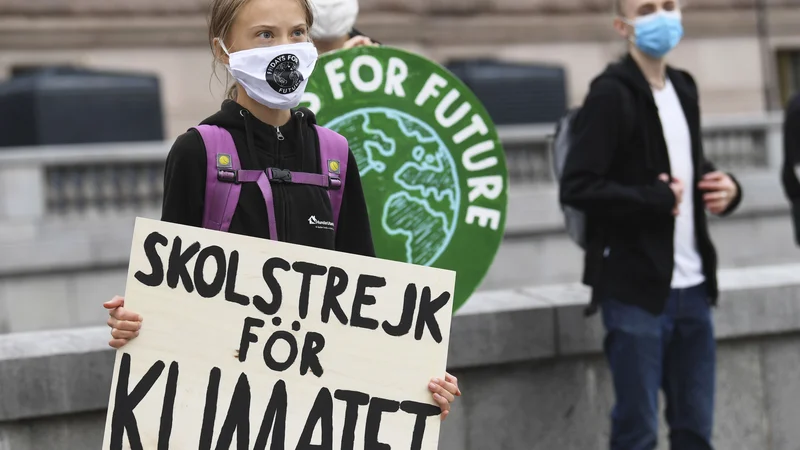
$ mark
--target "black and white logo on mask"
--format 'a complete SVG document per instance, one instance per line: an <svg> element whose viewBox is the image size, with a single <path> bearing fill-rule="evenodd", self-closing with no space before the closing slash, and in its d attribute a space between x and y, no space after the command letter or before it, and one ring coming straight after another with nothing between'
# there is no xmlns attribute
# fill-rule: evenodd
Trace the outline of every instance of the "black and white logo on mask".
<svg viewBox="0 0 800 450"><path fill-rule="evenodd" d="M283 54L274 58L267 67L266 72L266 80L271 87L279 94L289 94L295 92L304 80L302 73L298 69L300 61L294 54Z"/></svg>
<svg viewBox="0 0 800 450"><path fill-rule="evenodd" d="M258 47L251 49L228 53L227 49L223 48L229 55L229 62L228 69L233 76L244 89L249 97L266 106L276 109L285 109L294 108L299 104L309 78L313 72L318 55L313 43L309 42L298 43L267 47Z"/></svg>

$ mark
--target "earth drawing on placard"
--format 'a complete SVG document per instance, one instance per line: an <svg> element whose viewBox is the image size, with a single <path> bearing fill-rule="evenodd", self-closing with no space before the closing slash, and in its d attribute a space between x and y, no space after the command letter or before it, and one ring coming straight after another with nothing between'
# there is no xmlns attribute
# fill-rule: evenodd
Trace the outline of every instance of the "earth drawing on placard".
<svg viewBox="0 0 800 450"><path fill-rule="evenodd" d="M461 195L459 186L458 173L450 151L432 127L407 113L384 107L370 107L358 109L336 118L324 126L350 138L349 143L358 165L360 174L366 186L377 186L397 192L387 192L388 196L383 206L381 222L384 231L391 236L401 236L405 238L406 262L421 265L432 265L447 247L455 231L459 213ZM410 157L396 157L397 152L410 152ZM370 178L382 177L382 183L371 183Z"/></svg>

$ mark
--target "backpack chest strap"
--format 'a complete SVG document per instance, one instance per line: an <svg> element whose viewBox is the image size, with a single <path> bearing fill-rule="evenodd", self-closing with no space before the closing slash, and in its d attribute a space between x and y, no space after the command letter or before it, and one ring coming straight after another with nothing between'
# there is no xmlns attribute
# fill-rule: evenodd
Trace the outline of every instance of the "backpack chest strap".
<svg viewBox="0 0 800 450"><path fill-rule="evenodd" d="M218 174L219 181L238 184L239 183L256 182L263 173L271 183L280 184L282 183L311 185L333 190L340 189L342 184L340 179L336 177L312 173L298 172L292 172L288 170L275 168L268 168L264 171L250 170L245 170L219 169Z"/></svg>
<svg viewBox="0 0 800 450"><path fill-rule="evenodd" d="M311 185L331 189L337 189L341 188L341 182L338 178L317 174L298 172L293 172L284 169L268 168L263 171L256 170L232 169L218 168L218 181L235 184L248 183L256 183L261 191L266 205L270 239L277 240L277 230L272 183L287 183Z"/></svg>
<svg viewBox="0 0 800 450"><path fill-rule="evenodd" d="M341 186L341 179L326 175L302 172L292 172L288 170L273 168L268 168L266 171L267 175L271 182L276 183L288 183L309 185L322 187L326 189L339 189Z"/></svg>

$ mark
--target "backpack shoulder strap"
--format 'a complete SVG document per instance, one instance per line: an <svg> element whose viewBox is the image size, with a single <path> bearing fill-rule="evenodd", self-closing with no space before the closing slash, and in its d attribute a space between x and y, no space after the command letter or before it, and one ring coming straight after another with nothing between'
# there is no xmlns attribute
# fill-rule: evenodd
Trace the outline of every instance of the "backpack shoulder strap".
<svg viewBox="0 0 800 450"><path fill-rule="evenodd" d="M235 144L229 132L223 128L210 125L201 125L193 128L198 131L203 140L207 158L207 166L204 209L202 228L223 231L228 231L240 195L241 185L233 182L221 182L219 178L227 173L234 176L241 167L240 162Z"/></svg>
<svg viewBox="0 0 800 450"><path fill-rule="evenodd" d="M562 176L565 163L570 150L572 139L571 135L572 131L572 124L579 112L581 108L574 108L567 111L559 120L556 124L554 134L550 137L551 163L551 168L555 179L560 182Z"/></svg>
<svg viewBox="0 0 800 450"><path fill-rule="evenodd" d="M349 153L349 146L346 138L335 132L321 126L315 125L319 139L319 148L321 171L323 175L327 174L329 177L340 180L340 185L338 189L328 189L329 196L333 214L334 230L338 230L338 221L344 193Z"/></svg>

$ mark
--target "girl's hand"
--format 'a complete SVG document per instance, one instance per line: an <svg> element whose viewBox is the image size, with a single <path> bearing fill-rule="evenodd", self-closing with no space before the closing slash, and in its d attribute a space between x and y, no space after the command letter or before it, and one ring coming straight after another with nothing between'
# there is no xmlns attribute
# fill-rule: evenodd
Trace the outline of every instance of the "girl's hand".
<svg viewBox="0 0 800 450"><path fill-rule="evenodd" d="M436 378L432 379L429 385L429 389L433 394L433 398L439 405L441 409L441 420L445 420L450 413L451 403L455 401L455 397L461 396L461 392L458 386L457 378L448 373L446 373L444 380Z"/></svg>
<svg viewBox="0 0 800 450"><path fill-rule="evenodd" d="M113 299L103 304L104 307L109 310L109 318L107 323L111 330L112 339L108 343L113 348L118 349L127 344L129 340L134 338L139 335L139 331L141 327L142 319L140 315L128 310L124 309L124 298L116 295Z"/></svg>

